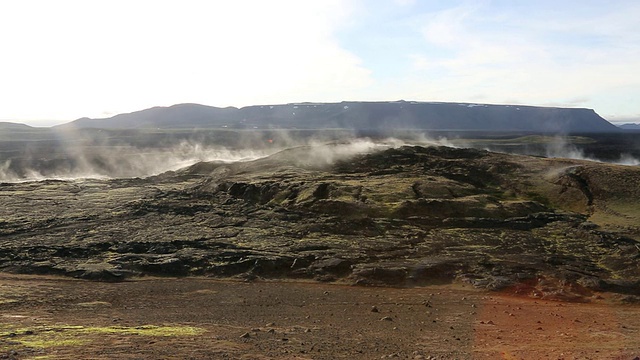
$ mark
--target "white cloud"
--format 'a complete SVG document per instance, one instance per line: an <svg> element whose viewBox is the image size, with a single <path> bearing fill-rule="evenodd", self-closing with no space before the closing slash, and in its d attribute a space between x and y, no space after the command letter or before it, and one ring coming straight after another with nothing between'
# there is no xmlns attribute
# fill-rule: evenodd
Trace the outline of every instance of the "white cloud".
<svg viewBox="0 0 640 360"><path fill-rule="evenodd" d="M417 0L394 0L395 3L401 6L411 6L415 4Z"/></svg>
<svg viewBox="0 0 640 360"><path fill-rule="evenodd" d="M440 46L457 48L464 45L468 39L468 30L464 23L469 20L475 8L467 6L458 6L430 14L426 19L427 24L423 27L422 32L427 41Z"/></svg>
<svg viewBox="0 0 640 360"><path fill-rule="evenodd" d="M68 120L82 116L100 116L105 112L133 111L152 106L191 102L222 106L277 102L281 99L317 101L339 100L370 84L369 74L357 56L340 47L333 34L350 15L349 3L338 1L306 2L290 1L142 1L25 0L18 2L4 2L0 4L0 38L3 45L3 55L0 59L0 94L3 104L0 108L0 118L34 118L51 117Z"/></svg>
<svg viewBox="0 0 640 360"><path fill-rule="evenodd" d="M597 104L604 106L598 109L605 113L611 110L612 103L597 100L605 90L612 91L618 87L640 87L640 36L636 30L640 7L610 8L603 12L581 17L551 15L547 13L535 14L524 14L493 7L488 9L485 3L472 3L432 13L424 17L422 32L425 41L422 51L408 55L413 67L412 82L407 82L404 90L408 97L426 100L453 101L470 101L481 97L487 102L501 103L511 101L542 105L554 103L588 106ZM576 102L576 98L589 100Z"/></svg>

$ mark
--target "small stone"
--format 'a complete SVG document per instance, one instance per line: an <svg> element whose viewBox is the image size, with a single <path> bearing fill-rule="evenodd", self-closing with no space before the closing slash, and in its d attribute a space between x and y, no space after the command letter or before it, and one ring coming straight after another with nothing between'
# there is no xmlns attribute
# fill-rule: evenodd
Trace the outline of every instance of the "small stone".
<svg viewBox="0 0 640 360"><path fill-rule="evenodd" d="M382 321L393 321L393 318L389 317L390 316L387 316L383 317L379 320Z"/></svg>
<svg viewBox="0 0 640 360"><path fill-rule="evenodd" d="M378 313L379 311L379 310L376 306L372 306L371 311L371 312Z"/></svg>
<svg viewBox="0 0 640 360"><path fill-rule="evenodd" d="M269 327L275 326L276 324L272 322L268 323L267 322L266 326Z"/></svg>
<svg viewBox="0 0 640 360"><path fill-rule="evenodd" d="M240 338L247 339L251 337L251 335L247 332L243 334L240 337Z"/></svg>

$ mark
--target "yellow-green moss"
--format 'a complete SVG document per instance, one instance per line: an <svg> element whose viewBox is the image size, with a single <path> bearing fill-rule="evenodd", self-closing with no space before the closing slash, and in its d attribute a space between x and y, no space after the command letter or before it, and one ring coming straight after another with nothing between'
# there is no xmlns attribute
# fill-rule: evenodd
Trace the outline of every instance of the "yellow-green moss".
<svg viewBox="0 0 640 360"><path fill-rule="evenodd" d="M201 328L186 326L164 326L144 325L146 326L130 327L122 327L118 326L106 327L88 327L81 330L81 332L90 333L101 333L122 334L126 334L146 336L190 336L201 335L205 330Z"/></svg>
<svg viewBox="0 0 640 360"><path fill-rule="evenodd" d="M52 338L47 338L31 337L27 339L23 339L17 340L22 346L33 348L40 348L63 347L80 346L86 344L89 340L77 339L67 339L56 336Z"/></svg>
<svg viewBox="0 0 640 360"><path fill-rule="evenodd" d="M11 345L0 347L4 350L20 347L41 348L62 347L79 346L94 341L90 335L101 334L109 334L132 335L154 337L195 336L203 334L205 330L201 328L186 326L165 326L147 325L135 327L116 326L102 327L91 327L67 325L60 325L45 327L23 328L13 328L2 324L2 332L0 332L0 337L7 337L11 336L11 340L17 345Z"/></svg>

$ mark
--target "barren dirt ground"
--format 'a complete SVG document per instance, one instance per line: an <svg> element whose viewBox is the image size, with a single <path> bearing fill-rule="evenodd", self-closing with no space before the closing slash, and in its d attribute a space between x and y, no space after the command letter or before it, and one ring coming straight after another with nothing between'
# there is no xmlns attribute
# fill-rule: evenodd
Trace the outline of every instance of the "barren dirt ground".
<svg viewBox="0 0 640 360"><path fill-rule="evenodd" d="M640 305L617 305L606 295L589 303L555 302L480 291L461 285L434 286L408 289L357 287L315 283L222 281L200 278L149 278L118 283L103 283L51 277L0 274L0 359L342 359L372 359L389 358L422 359L633 359L640 355Z"/></svg>

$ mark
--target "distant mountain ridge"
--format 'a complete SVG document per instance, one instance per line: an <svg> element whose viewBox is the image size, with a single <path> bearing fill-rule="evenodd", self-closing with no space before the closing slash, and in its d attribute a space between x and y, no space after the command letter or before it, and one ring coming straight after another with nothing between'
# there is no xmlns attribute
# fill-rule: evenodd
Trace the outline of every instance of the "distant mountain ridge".
<svg viewBox="0 0 640 360"><path fill-rule="evenodd" d="M1 122L0 120L0 130L21 130L32 129L32 127L28 125L19 123L9 122Z"/></svg>
<svg viewBox="0 0 640 360"><path fill-rule="evenodd" d="M620 129L599 116L594 110L581 108L559 108L513 105L497 105L462 103L418 102L402 101L384 102L297 103L276 105L259 105L240 108L231 107L221 108L196 104L180 104L167 107L157 107L102 119L82 118L61 126L72 126L80 128L129 129L156 128L167 129L209 128L306 129L344 128L359 130L381 130L404 129L488 131L525 131L554 133L603 132L616 132Z"/></svg>
<svg viewBox="0 0 640 360"><path fill-rule="evenodd" d="M617 126L620 128L626 130L640 130L640 124L632 123L626 123L628 124L624 124Z"/></svg>

